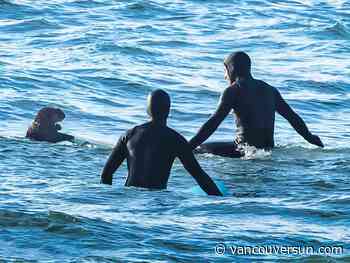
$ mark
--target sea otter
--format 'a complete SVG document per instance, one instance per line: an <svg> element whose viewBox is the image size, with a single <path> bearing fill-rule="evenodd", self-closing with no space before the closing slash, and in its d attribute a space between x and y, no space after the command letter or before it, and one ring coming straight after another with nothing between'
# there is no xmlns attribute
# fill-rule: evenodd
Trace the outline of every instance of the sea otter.
<svg viewBox="0 0 350 263"><path fill-rule="evenodd" d="M64 112L58 108L47 107L43 107L37 114L32 124L27 131L26 138L29 138L33 140L41 141L45 141L54 143L64 141L74 141L74 136L69 135L58 132L62 127L56 122L60 122L64 120L65 116Z"/></svg>

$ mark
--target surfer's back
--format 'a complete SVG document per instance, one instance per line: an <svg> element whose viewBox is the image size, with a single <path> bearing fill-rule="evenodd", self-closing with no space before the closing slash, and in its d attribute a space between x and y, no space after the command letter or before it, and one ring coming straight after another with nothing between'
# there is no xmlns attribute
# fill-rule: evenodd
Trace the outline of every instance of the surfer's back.
<svg viewBox="0 0 350 263"><path fill-rule="evenodd" d="M161 125L149 122L138 126L137 126L127 132L125 137L126 147L126 152L129 172L126 184L128 186L133 186L149 188L162 189L166 188L171 168L175 158L179 155L187 142L182 136L175 131L165 125Z"/></svg>
<svg viewBox="0 0 350 263"><path fill-rule="evenodd" d="M253 79L251 81L238 83L234 89L236 88L235 94L237 98L235 100L234 110L236 117L236 123L237 127L236 134L236 141L238 144L247 143L258 148L267 148L275 146L273 137L276 105L275 100L275 88L262 81Z"/></svg>

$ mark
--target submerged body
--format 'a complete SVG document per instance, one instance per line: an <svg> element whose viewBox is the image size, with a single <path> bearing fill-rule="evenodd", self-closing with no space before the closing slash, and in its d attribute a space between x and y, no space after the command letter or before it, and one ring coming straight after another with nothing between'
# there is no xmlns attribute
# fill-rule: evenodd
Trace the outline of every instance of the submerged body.
<svg viewBox="0 0 350 263"><path fill-rule="evenodd" d="M64 141L70 141L74 140L74 136L73 136L58 132L62 127L56 123L61 121L66 117L62 110L56 108L46 107L40 110L37 114L32 124L28 129L26 134L26 138L29 138L33 140L41 141L45 141L54 143Z"/></svg>

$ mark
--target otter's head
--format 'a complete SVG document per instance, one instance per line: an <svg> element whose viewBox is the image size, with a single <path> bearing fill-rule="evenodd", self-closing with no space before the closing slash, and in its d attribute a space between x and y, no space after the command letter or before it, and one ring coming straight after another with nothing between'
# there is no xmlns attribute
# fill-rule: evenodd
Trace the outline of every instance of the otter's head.
<svg viewBox="0 0 350 263"><path fill-rule="evenodd" d="M34 122L32 126L37 126L34 128L46 129L55 126L57 122L61 122L65 119L65 115L63 111L59 108L45 107L38 112Z"/></svg>
<svg viewBox="0 0 350 263"><path fill-rule="evenodd" d="M65 119L65 115L63 111L61 109L55 108L54 111L51 116L51 120L55 123L63 121Z"/></svg>

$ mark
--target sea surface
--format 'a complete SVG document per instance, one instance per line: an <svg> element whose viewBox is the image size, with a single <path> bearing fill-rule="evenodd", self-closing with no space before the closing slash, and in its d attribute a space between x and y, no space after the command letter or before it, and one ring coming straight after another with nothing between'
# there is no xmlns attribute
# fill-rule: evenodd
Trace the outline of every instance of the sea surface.
<svg viewBox="0 0 350 263"><path fill-rule="evenodd" d="M0 0L0 262L350 262L350 2L346 0L238 0L234 1L214 0L132 0L128 1L96 0ZM167 191L152 191L123 187L127 174L125 162L115 174L113 186L99 184L99 176L106 160L119 136L127 129L147 121L146 96L153 89L162 88L171 94L172 107L168 125L190 139L216 108L220 94L227 85L224 76L223 60L230 52L245 50L253 59L253 75L278 88L287 101L305 121L312 132L320 136L326 147L321 149L309 144L279 115L276 120L276 147L272 152L252 151L243 159L232 159L203 155L196 156L205 171L228 189L224 197L209 197L197 191L195 182L178 160L174 164ZM60 107L67 114L62 130L77 137L77 142L53 144L29 141L23 137L37 111L44 106ZM280 247L342 247L341 253L268 253L234 254L231 248L273 246ZM232 140L234 135L234 120L230 115L209 140Z"/></svg>

